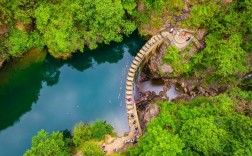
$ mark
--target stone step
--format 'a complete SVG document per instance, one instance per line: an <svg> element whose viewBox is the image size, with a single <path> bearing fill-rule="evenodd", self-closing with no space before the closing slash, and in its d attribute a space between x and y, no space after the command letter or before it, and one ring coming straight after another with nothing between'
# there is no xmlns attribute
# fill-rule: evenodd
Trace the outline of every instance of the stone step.
<svg viewBox="0 0 252 156"><path fill-rule="evenodd" d="M153 38L155 41L156 42L160 41L159 40L156 36L153 36Z"/></svg>
<svg viewBox="0 0 252 156"><path fill-rule="evenodd" d="M129 77L128 75L127 80L132 81L134 81L134 78L133 77Z"/></svg>
<svg viewBox="0 0 252 156"><path fill-rule="evenodd" d="M131 68L136 69L139 67L133 64L131 64Z"/></svg>
<svg viewBox="0 0 252 156"><path fill-rule="evenodd" d="M126 104L129 105L133 105L133 101L126 101Z"/></svg>
<svg viewBox="0 0 252 156"><path fill-rule="evenodd" d="M152 46L155 42L154 43L151 37L147 42L146 44L148 44Z"/></svg>
<svg viewBox="0 0 252 156"><path fill-rule="evenodd" d="M139 58L143 58L145 56L140 53L137 54L137 55Z"/></svg>
<svg viewBox="0 0 252 156"><path fill-rule="evenodd" d="M133 92L131 91L126 91L126 95L133 95Z"/></svg>
<svg viewBox="0 0 252 156"><path fill-rule="evenodd" d="M133 87L134 86L134 82L131 82L127 81L126 84L126 86L131 87Z"/></svg>
<svg viewBox="0 0 252 156"><path fill-rule="evenodd" d="M129 90L133 91L134 90L133 86L126 86L126 91L131 91Z"/></svg>
<svg viewBox="0 0 252 156"><path fill-rule="evenodd" d="M160 33L160 35L162 38L165 38L165 36L164 35L167 34L167 33ZM169 33L168 33L169 34Z"/></svg>
<svg viewBox="0 0 252 156"><path fill-rule="evenodd" d="M163 35L162 37L160 34L156 36L160 39L159 40L163 39Z"/></svg>
<svg viewBox="0 0 252 156"><path fill-rule="evenodd" d="M150 47L151 49L151 45L147 44L149 42L146 42L146 44L144 46L149 49Z"/></svg>
<svg viewBox="0 0 252 156"><path fill-rule="evenodd" d="M133 90L133 86L126 86L126 89L129 90Z"/></svg>
<svg viewBox="0 0 252 156"><path fill-rule="evenodd" d="M129 71L133 73L137 72L136 71L136 69L130 68Z"/></svg>
<svg viewBox="0 0 252 156"><path fill-rule="evenodd" d="M128 76L133 77L136 75L130 72L128 72Z"/></svg>
<svg viewBox="0 0 252 156"><path fill-rule="evenodd" d="M146 44L151 47L153 43L148 41L144 44Z"/></svg>
<svg viewBox="0 0 252 156"><path fill-rule="evenodd" d="M141 62L142 59L137 56L135 58L136 61Z"/></svg>
<svg viewBox="0 0 252 156"><path fill-rule="evenodd" d="M126 108L129 110L135 108L132 106L127 105Z"/></svg>
<svg viewBox="0 0 252 156"><path fill-rule="evenodd" d="M149 49L143 46L142 49L142 51L143 49L146 53Z"/></svg>
<svg viewBox="0 0 252 156"><path fill-rule="evenodd" d="M148 42L152 43L153 46L157 41L153 38L155 37L152 37L151 40L150 38Z"/></svg>
<svg viewBox="0 0 252 156"><path fill-rule="evenodd" d="M133 86L133 82L127 81L126 80L126 85L131 86Z"/></svg>
<svg viewBox="0 0 252 156"><path fill-rule="evenodd" d="M133 89L126 89L126 91L133 91Z"/></svg>
<svg viewBox="0 0 252 156"><path fill-rule="evenodd" d="M126 88L126 91L133 91L133 88Z"/></svg>
<svg viewBox="0 0 252 156"><path fill-rule="evenodd" d="M139 53L142 53L140 54L145 55L146 52L142 50L140 50Z"/></svg>
<svg viewBox="0 0 252 156"><path fill-rule="evenodd" d="M132 60L134 61L132 63L137 66L141 63L140 62L136 60Z"/></svg>

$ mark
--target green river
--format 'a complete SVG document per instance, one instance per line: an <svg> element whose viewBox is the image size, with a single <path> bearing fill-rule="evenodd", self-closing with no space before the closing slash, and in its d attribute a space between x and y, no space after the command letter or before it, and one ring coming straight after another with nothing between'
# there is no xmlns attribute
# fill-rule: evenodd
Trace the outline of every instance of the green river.
<svg viewBox="0 0 252 156"><path fill-rule="evenodd" d="M101 45L98 49L91 51L86 50L84 53L77 53L70 59L66 61L55 60L44 52L32 52L21 59L13 61L5 65L0 72L0 156L21 156L31 145L31 139L40 129L44 129L49 132L63 130L67 129L71 130L75 124L81 121L88 123L99 119L105 120L113 126L118 135L123 135L124 132L128 131L128 125L125 105L124 101L125 95L125 81L128 69L134 57L144 42L138 35L134 34L129 37L124 39L122 43L112 43L109 45Z"/></svg>

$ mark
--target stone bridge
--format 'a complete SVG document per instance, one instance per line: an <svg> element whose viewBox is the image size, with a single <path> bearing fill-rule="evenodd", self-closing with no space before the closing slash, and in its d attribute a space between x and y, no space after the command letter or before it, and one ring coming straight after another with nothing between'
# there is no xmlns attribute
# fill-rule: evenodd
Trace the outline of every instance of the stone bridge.
<svg viewBox="0 0 252 156"><path fill-rule="evenodd" d="M136 136L136 135L141 136L142 134L142 129L141 129L138 117L136 105L134 98L134 83L137 76L138 71L142 69L139 68L142 67L149 59L149 58L164 41L166 39L170 40L171 44L172 45L176 46L179 50L183 50L184 49L188 46L191 41L195 42L194 40L198 41L192 35L192 34L187 33L191 31L186 31L183 29L176 29L175 31L171 32L167 31L163 31L149 39L137 54L134 59L129 69L126 81L126 92L125 90L126 96L126 104L128 119L129 126L130 130L127 136L116 138L109 143L105 144L105 146L104 150L109 154L121 149L129 144L128 140L133 140ZM180 34L182 33L186 33L186 37ZM196 44L198 48L200 43L198 42L194 44Z"/></svg>

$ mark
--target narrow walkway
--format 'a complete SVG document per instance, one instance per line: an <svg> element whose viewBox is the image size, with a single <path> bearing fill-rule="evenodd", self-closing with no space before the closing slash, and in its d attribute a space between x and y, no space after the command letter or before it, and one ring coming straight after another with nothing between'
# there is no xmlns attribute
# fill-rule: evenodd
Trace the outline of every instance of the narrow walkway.
<svg viewBox="0 0 252 156"><path fill-rule="evenodd" d="M105 145L104 150L107 154L111 154L118 150L122 149L125 145L130 144L132 144L134 140L135 139L142 135L142 131L140 125L137 112L136 104L134 98L134 84L135 78L138 72L140 64L143 63L146 58L154 52L155 52L157 47L165 40L163 39L169 39L172 45L176 46L179 50L182 50L186 48L194 37L190 34L189 33L187 37L182 36L179 33L175 32L162 31L160 34L154 36L145 43L145 44L137 54L134 59L129 69L126 81L126 92L125 90L126 96L126 105L128 117L129 126L130 130L127 136L116 138L110 143L109 143ZM182 28L180 31L177 29L178 30L175 30L181 32ZM189 41L188 37L190 37Z"/></svg>
<svg viewBox="0 0 252 156"><path fill-rule="evenodd" d="M192 40L195 44L198 49L202 48L202 46L200 42L195 38L193 36Z"/></svg>

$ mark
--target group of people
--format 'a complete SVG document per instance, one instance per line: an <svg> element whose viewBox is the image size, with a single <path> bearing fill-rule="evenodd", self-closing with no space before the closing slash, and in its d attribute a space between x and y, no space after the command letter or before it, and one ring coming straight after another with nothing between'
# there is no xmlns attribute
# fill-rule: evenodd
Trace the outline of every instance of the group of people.
<svg viewBox="0 0 252 156"><path fill-rule="evenodd" d="M101 147L105 154L106 152L107 154L107 150L105 150L105 146L104 145Z"/></svg>
<svg viewBox="0 0 252 156"><path fill-rule="evenodd" d="M133 143L133 144L137 143L137 140L139 137L138 127L136 126L134 126L134 136L132 139L127 139L123 142L126 143ZM130 114L130 118L134 119L135 115L136 114L132 113ZM136 120L133 120L133 123L134 125L138 122Z"/></svg>
<svg viewBox="0 0 252 156"><path fill-rule="evenodd" d="M189 37L189 34L185 32L181 35L185 37L186 37L186 41L190 41L191 37L190 35ZM174 31L174 28L172 28L168 31L171 33L175 32ZM180 31L177 31L177 35L180 35Z"/></svg>
<svg viewBox="0 0 252 156"><path fill-rule="evenodd" d="M134 137L131 139L127 139L123 142L126 143L133 143L133 144L137 143L137 139L139 138L139 131L138 133L139 128L136 126L134 126L134 133ZM107 150L105 150L105 146L103 146L105 145L101 146L102 150L106 153L107 153ZM131 113L130 116L133 120L135 116L135 114L133 113ZM116 152L119 150L116 148L114 148L113 151ZM135 125L136 124L136 120L134 120L133 123Z"/></svg>

